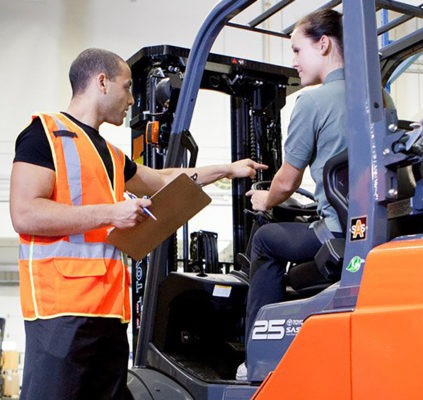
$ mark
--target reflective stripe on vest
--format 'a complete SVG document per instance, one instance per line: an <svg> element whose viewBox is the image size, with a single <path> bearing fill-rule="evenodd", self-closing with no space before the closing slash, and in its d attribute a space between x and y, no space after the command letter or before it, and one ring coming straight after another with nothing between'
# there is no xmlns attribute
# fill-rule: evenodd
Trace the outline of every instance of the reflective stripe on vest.
<svg viewBox="0 0 423 400"><path fill-rule="evenodd" d="M72 165L72 168L67 168L67 180L70 184L71 200L73 205L82 206L82 193L81 170L80 158L76 147L75 140L71 137L63 136L62 140L65 162L66 165ZM75 234L69 236L69 242L82 243L84 242L84 238L83 234ZM66 131L67 127L55 116L51 115L60 130Z"/></svg>
<svg viewBox="0 0 423 400"><path fill-rule="evenodd" d="M44 259L48 257L55 257L95 259L101 258L102 259L108 259L121 260L121 252L112 245L101 243L90 243L76 244L71 242L59 241L52 244L40 245L35 245L21 244L19 248L19 258L22 260L28 260L30 259L35 260Z"/></svg>

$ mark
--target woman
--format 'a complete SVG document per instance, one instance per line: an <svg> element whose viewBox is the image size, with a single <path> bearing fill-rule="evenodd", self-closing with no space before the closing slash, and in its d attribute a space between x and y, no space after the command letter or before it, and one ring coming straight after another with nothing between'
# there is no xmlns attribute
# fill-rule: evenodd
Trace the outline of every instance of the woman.
<svg viewBox="0 0 423 400"><path fill-rule="evenodd" d="M292 113L284 149L285 155L283 164L274 177L269 190L251 190L245 194L251 197L251 202L254 210L265 211L286 200L300 187L306 166L310 167L311 175L316 185L315 197L318 202L318 211L328 229L336 236L342 236L342 230L335 210L330 205L325 195L322 181L324 164L331 158L345 149L347 145L346 124L345 90L342 33L342 14L330 9L325 9L311 13L297 22L291 38L294 55L293 65L297 70L303 86L322 85L299 95ZM247 303L246 336L247 341L257 312L263 305L283 301L285 293L284 275L287 262L299 262L312 259L322 244L309 223L293 222L291 223L272 223L260 227L254 235L251 253L250 288ZM245 380L247 376L245 362L237 370L237 379Z"/></svg>

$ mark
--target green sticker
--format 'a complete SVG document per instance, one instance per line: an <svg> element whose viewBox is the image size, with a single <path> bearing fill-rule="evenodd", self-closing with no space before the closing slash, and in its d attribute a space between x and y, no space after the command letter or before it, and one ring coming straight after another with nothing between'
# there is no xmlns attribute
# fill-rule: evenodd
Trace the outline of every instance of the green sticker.
<svg viewBox="0 0 423 400"><path fill-rule="evenodd" d="M363 259L358 256L354 256L351 260L346 268L347 271L354 273L358 271L361 267L361 265L364 261L364 259Z"/></svg>

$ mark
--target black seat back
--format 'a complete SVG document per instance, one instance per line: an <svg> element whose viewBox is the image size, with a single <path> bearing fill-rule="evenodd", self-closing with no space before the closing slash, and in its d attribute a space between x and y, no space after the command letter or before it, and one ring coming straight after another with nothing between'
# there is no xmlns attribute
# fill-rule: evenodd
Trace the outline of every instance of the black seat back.
<svg viewBox="0 0 423 400"><path fill-rule="evenodd" d="M333 157L326 162L323 172L323 183L326 196L330 204L334 207L337 212L342 228L344 235L346 232L348 213L348 195L349 191L348 168L348 151L344 149L344 151Z"/></svg>

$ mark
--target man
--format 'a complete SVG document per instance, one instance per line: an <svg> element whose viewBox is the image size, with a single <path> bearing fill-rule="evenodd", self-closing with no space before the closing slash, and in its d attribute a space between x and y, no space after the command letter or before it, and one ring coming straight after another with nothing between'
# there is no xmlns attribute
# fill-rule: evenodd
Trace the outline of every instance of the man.
<svg viewBox="0 0 423 400"><path fill-rule="evenodd" d="M123 399L126 395L126 378L128 359L127 323L130 319L129 279L127 270L120 252L106 241L109 227L130 228L148 218L142 208L151 205L151 200L143 199L143 195L151 195L180 173L197 174L199 183L208 184L222 178L253 177L257 168L267 167L247 159L228 164L186 169L170 169L156 170L134 163L118 149L105 141L97 132L102 123L122 124L127 111L134 101L131 91L131 71L126 62L114 53L99 49L89 49L82 52L71 65L69 74L73 95L65 113L33 115L32 123L18 136L11 178L10 207L13 226L20 236L20 252L19 259L22 309L25 321L26 343L25 363L21 399ZM141 198L125 200L124 190L137 194Z"/></svg>

